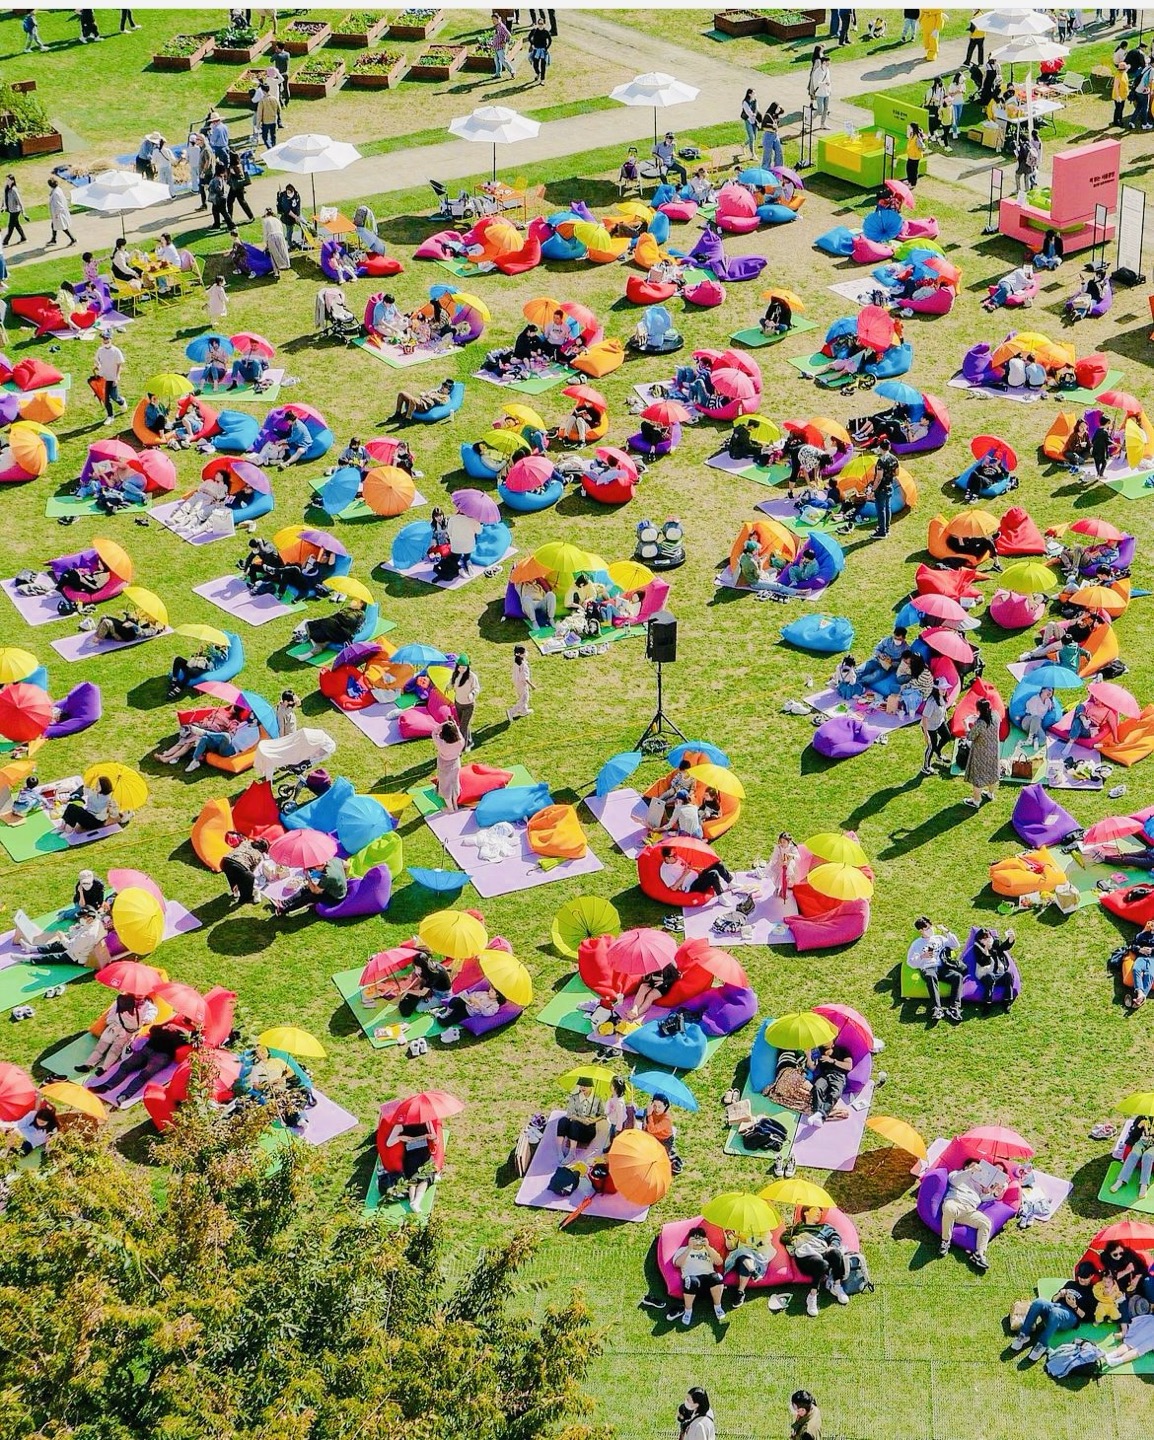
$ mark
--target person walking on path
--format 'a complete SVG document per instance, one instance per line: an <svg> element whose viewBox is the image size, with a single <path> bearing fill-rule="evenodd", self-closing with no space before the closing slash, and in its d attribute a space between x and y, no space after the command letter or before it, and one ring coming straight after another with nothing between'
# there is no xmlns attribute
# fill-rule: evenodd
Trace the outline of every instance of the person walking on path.
<svg viewBox="0 0 1154 1440"><path fill-rule="evenodd" d="M975 10L968 26L968 38L963 67L968 68L972 61L981 67L985 62L985 33L977 28L976 21L978 16L983 12Z"/></svg>
<svg viewBox="0 0 1154 1440"><path fill-rule="evenodd" d="M515 704L507 710L507 718L511 721L517 718L525 718L533 713L530 703L531 694L537 688L531 677L531 673L525 645L514 646L512 666L512 676L515 695Z"/></svg>
<svg viewBox="0 0 1154 1440"><path fill-rule="evenodd" d="M752 159L756 157L756 141L760 119L756 96L752 88L748 88L745 93L741 106L740 117L745 130L746 141Z"/></svg>
<svg viewBox="0 0 1154 1440"><path fill-rule="evenodd" d="M104 393L103 397L106 414L105 424L111 424L116 410L125 411L128 403L120 396L119 385L125 361L124 353L112 342L112 331L105 327L101 333L101 342L94 354L94 372L104 383Z"/></svg>
<svg viewBox="0 0 1154 1440"><path fill-rule="evenodd" d="M1000 752L999 723L988 700L979 699L976 706L976 718L965 735L970 745L963 776L972 788L972 796L965 797L963 803L979 810L984 800L992 800L1000 778Z"/></svg>
<svg viewBox="0 0 1154 1440"><path fill-rule="evenodd" d="M233 154L230 159L226 174L227 195L226 200L227 213L230 223L234 223L234 208L238 205L250 222L255 218L248 204L245 193L249 183L249 178L239 154Z"/></svg>
<svg viewBox="0 0 1154 1440"><path fill-rule="evenodd" d="M811 108L820 120L820 128L827 129L829 104L832 87L829 61L823 46L816 46L813 53L807 83L807 90Z"/></svg>
<svg viewBox="0 0 1154 1440"><path fill-rule="evenodd" d="M51 236L47 244L54 246L57 242L58 232L63 232L69 245L76 245L76 240L70 229L70 208L68 194L56 176L51 176L48 182L48 202Z"/></svg>
<svg viewBox="0 0 1154 1440"><path fill-rule="evenodd" d="M274 43L270 56L271 65L276 69L279 80L279 97L282 114L287 111L289 104L289 65L290 57L283 41L278 40ZM278 117L278 128L283 128L283 121Z"/></svg>
<svg viewBox="0 0 1154 1440"><path fill-rule="evenodd" d="M917 9L904 9L902 12L903 20L901 43L908 43L914 40L921 11Z"/></svg>
<svg viewBox="0 0 1154 1440"><path fill-rule="evenodd" d="M257 104L255 114L260 130L261 141L268 150L277 144L277 131L280 125L282 108L280 99L277 93L270 89L263 94Z"/></svg>
<svg viewBox="0 0 1154 1440"><path fill-rule="evenodd" d="M899 465L888 438L884 436L878 443L874 469L873 498L877 514L877 526L872 538L882 539L887 537L890 530L893 489L897 479Z"/></svg>
<svg viewBox="0 0 1154 1440"><path fill-rule="evenodd" d="M471 727L476 702L481 692L480 682L471 668L469 655L462 653L457 656L449 681L449 698L454 707L458 724L466 751L473 746Z"/></svg>
<svg viewBox="0 0 1154 1440"><path fill-rule="evenodd" d="M493 32L492 39L494 63L494 78L500 80L504 72L514 79L516 73L506 54L507 48L512 38L511 33L500 14L493 11Z"/></svg>
<svg viewBox="0 0 1154 1440"><path fill-rule="evenodd" d="M125 33L126 31L135 31L141 28L135 21L133 13L131 9L122 8L120 12L120 33Z"/></svg>
<svg viewBox="0 0 1154 1440"><path fill-rule="evenodd" d="M544 12L535 12L538 16L528 34L527 42L531 64L538 84L545 84L550 58L552 37L544 20Z"/></svg>
<svg viewBox="0 0 1154 1440"><path fill-rule="evenodd" d="M25 54L35 48L45 52L48 48L43 42L39 33L37 17L35 11L29 10L22 20L22 28L26 37Z"/></svg>
<svg viewBox="0 0 1154 1440"><path fill-rule="evenodd" d="M15 176L10 174L7 178L3 194L4 209L7 216L7 227L3 242L5 246L11 245L13 233L18 234L21 242L26 242L27 238L20 220L24 214L24 207Z"/></svg>
<svg viewBox="0 0 1154 1440"><path fill-rule="evenodd" d="M775 101L770 103L761 118L762 130L762 164L765 168L780 167L784 165L784 160L779 128L784 115L783 108Z"/></svg>

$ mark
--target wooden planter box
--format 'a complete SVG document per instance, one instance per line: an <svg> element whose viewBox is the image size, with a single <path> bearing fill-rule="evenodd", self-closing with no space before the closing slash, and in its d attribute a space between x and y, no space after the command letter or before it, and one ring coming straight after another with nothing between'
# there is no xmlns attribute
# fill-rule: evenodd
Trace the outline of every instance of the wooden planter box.
<svg viewBox="0 0 1154 1440"><path fill-rule="evenodd" d="M207 36L199 48L187 55L176 55L154 54L151 61L153 70L168 72L187 72L193 70L203 63L205 59L212 55L215 47L215 39L211 36Z"/></svg>
<svg viewBox="0 0 1154 1440"><path fill-rule="evenodd" d="M785 23L766 17L764 23L765 33L779 40L794 40L815 37L817 28L817 21L812 19L790 23Z"/></svg>
<svg viewBox="0 0 1154 1440"><path fill-rule="evenodd" d="M231 85L223 97L224 103L237 106L247 106L254 88L258 81L263 79L265 72L265 67L255 67L243 71Z"/></svg>
<svg viewBox="0 0 1154 1440"><path fill-rule="evenodd" d="M400 54L396 58L391 68L384 72L370 72L358 71L355 64L347 73L347 83L350 87L368 90L381 90L394 88L407 73L408 65L404 55Z"/></svg>
<svg viewBox="0 0 1154 1440"><path fill-rule="evenodd" d="M323 99L336 90L344 83L346 76L346 67L342 62L325 80L290 77L289 84L289 94L291 99Z"/></svg>
<svg viewBox="0 0 1154 1440"><path fill-rule="evenodd" d="M273 35L269 32L257 38L250 47L232 48L216 46L210 57L215 62L239 65L247 65L271 47Z"/></svg>
<svg viewBox="0 0 1154 1440"><path fill-rule="evenodd" d="M387 15L382 15L369 29L361 31L333 32L328 42L331 47L340 48L367 48L376 42L387 30L389 22Z"/></svg>
<svg viewBox="0 0 1154 1440"><path fill-rule="evenodd" d="M22 137L19 143L21 157L59 153L63 151L63 142L61 133L54 131L42 135L27 137Z"/></svg>
<svg viewBox="0 0 1154 1440"><path fill-rule="evenodd" d="M450 63L422 63L425 57L420 55L409 70L407 79L422 81L441 81L448 80L461 69L464 64L467 53L466 47L445 47L453 52Z"/></svg>
<svg viewBox="0 0 1154 1440"><path fill-rule="evenodd" d="M10 87L14 93L28 93L35 92L37 88L37 83L35 79L29 80L22 80L10 82Z"/></svg>
<svg viewBox="0 0 1154 1440"><path fill-rule="evenodd" d="M435 14L426 21L412 23L408 23L400 16L395 17L388 25L388 37L397 40L425 40L430 38L442 28L447 20L444 10L437 10Z"/></svg>
<svg viewBox="0 0 1154 1440"><path fill-rule="evenodd" d="M812 20L817 24L821 24L825 19L827 13L825 9L811 9L807 10L802 10L799 12L807 18Z"/></svg>
<svg viewBox="0 0 1154 1440"><path fill-rule="evenodd" d="M312 22L293 22L283 33L280 38L289 55L298 58L310 54L326 42L332 34L331 26L326 23ZM305 32L294 30L294 25L316 23L317 27L314 31Z"/></svg>
<svg viewBox="0 0 1154 1440"><path fill-rule="evenodd" d="M491 52L467 52L462 68L464 72L492 74L494 66L493 56ZM506 55L511 64L515 65L524 48L522 37L514 37L506 50Z"/></svg>
<svg viewBox="0 0 1154 1440"><path fill-rule="evenodd" d="M766 20L763 15L750 11L735 10L716 13L712 19L715 31L735 37L745 37L766 33Z"/></svg>

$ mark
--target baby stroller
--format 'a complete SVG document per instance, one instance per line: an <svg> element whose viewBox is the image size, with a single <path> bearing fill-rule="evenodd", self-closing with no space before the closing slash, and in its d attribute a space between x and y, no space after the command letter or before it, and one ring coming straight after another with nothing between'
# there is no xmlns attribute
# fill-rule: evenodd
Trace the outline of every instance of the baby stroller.
<svg viewBox="0 0 1154 1440"><path fill-rule="evenodd" d="M283 811L314 798L317 791L309 786L308 779L322 764L335 752L336 742L323 729L306 727L282 737L262 739L257 745L253 769L257 778L275 783L279 808Z"/></svg>
<svg viewBox="0 0 1154 1440"><path fill-rule="evenodd" d="M438 201L437 217L455 221L477 218L478 208L474 199L463 190L456 198L450 196L445 185L430 178L429 183Z"/></svg>
<svg viewBox="0 0 1154 1440"><path fill-rule="evenodd" d="M314 323L324 338L338 340L346 346L360 336L362 327L360 323L348 308L343 290L338 286L324 286L317 294L314 310Z"/></svg>

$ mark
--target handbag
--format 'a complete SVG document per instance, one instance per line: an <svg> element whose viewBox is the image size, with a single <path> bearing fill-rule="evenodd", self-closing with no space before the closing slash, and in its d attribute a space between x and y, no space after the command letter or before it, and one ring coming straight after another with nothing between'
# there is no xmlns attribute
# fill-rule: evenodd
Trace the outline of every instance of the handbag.
<svg viewBox="0 0 1154 1440"><path fill-rule="evenodd" d="M1013 1302L1009 1314L1008 1321L1010 1332L1015 1335L1021 1332L1027 1312L1030 1306L1031 1301L1019 1299Z"/></svg>

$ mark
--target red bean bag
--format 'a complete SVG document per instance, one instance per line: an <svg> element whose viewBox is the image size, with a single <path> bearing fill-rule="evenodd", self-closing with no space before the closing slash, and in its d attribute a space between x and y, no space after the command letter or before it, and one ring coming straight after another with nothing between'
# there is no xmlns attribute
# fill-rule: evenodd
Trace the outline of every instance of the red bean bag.
<svg viewBox="0 0 1154 1440"><path fill-rule="evenodd" d="M420 259L443 260L451 258L454 252L451 246L455 246L461 239L459 233L454 230L447 230L435 234L427 238L414 252L414 258Z"/></svg>
<svg viewBox="0 0 1154 1440"><path fill-rule="evenodd" d="M1079 386L1086 389L1095 389L1103 383L1109 371L1109 362L1106 356L1098 351L1076 361L1074 368Z"/></svg>
<svg viewBox="0 0 1154 1440"><path fill-rule="evenodd" d="M66 328L62 313L50 296L42 295L13 296L9 302L9 307L13 313L32 322L36 327L37 337ZM96 321L97 311L74 312L74 321L82 329L90 328Z"/></svg>
<svg viewBox="0 0 1154 1440"><path fill-rule="evenodd" d="M662 882L659 872L662 863L661 852L670 842L662 842L648 846L637 858L638 882L643 893L659 903L678 908L694 908L707 903L713 896L707 892L695 893L672 890ZM681 837L673 844L679 859L685 859L698 874L719 859L712 847L703 842Z"/></svg>
<svg viewBox="0 0 1154 1440"><path fill-rule="evenodd" d="M367 277L386 277L393 276L402 272L404 267L399 260L391 256L372 253L366 255L357 265L358 276Z"/></svg>
<svg viewBox="0 0 1154 1440"><path fill-rule="evenodd" d="M967 569L951 570L939 570L921 563L915 573L915 590L918 595L942 594L960 601L964 598L979 599L982 593L973 583L972 572Z"/></svg>
<svg viewBox="0 0 1154 1440"><path fill-rule="evenodd" d="M995 539L996 550L1000 556L1024 556L1041 555L1045 553L1045 543L1039 528L1022 506L1015 505L1010 507L1001 518Z"/></svg>
<svg viewBox="0 0 1154 1440"><path fill-rule="evenodd" d="M1154 887L1143 884L1112 891L1101 895L1100 904L1113 915L1140 926L1144 926L1154 921Z"/></svg>
<svg viewBox="0 0 1154 1440"><path fill-rule="evenodd" d="M512 779L512 772L474 762L461 768L459 805L463 807L475 805L485 793L507 786Z"/></svg>
<svg viewBox="0 0 1154 1440"><path fill-rule="evenodd" d="M626 298L634 304L647 305L663 302L676 295L677 287L671 283L652 283L640 275L631 275L627 278L626 291Z"/></svg>
<svg viewBox="0 0 1154 1440"><path fill-rule="evenodd" d="M251 838L266 831L271 827L280 825L280 814L270 781L253 781L238 798L232 808L232 827Z"/></svg>
<svg viewBox="0 0 1154 1440"><path fill-rule="evenodd" d="M600 936L586 939L580 943L577 962L580 978L591 991L605 999L612 1000L618 995L633 993L638 987L641 977L622 974L613 970L607 959L611 936Z"/></svg>
<svg viewBox="0 0 1154 1440"><path fill-rule="evenodd" d="M19 362L13 369L10 378L20 391L27 392L62 383L64 377L59 369L46 361L31 356Z"/></svg>
<svg viewBox="0 0 1154 1440"><path fill-rule="evenodd" d="M959 701L950 721L950 732L957 738L965 733L968 721L976 715L977 702L982 699L989 701L992 709L999 719L999 734L1001 739L1007 738L1009 733L1009 721L1007 717L1006 704L996 687L984 678L978 677L973 681Z"/></svg>
<svg viewBox="0 0 1154 1440"><path fill-rule="evenodd" d="M665 1010L673 1010L710 990L714 983L714 976L701 965L690 963L681 973L678 979L661 1001L661 1008Z"/></svg>

